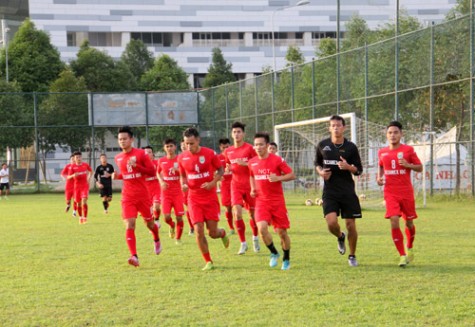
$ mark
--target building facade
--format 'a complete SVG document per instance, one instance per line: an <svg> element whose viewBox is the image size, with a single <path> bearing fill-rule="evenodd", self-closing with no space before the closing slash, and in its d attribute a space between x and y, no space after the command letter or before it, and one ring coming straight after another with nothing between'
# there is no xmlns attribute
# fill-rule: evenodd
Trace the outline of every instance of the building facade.
<svg viewBox="0 0 475 327"><path fill-rule="evenodd" d="M233 65L233 71L242 78L258 74L266 67L280 69L285 66L285 54L289 45L298 46L308 61L315 57L315 48L322 38L335 38L337 29L337 0L198 0L28 0L28 14L38 29L43 30L50 34L52 43L58 48L64 61L69 61L75 58L82 42L87 39L91 45L105 51L114 58L119 58L130 39L141 39L155 55L168 54L190 75L190 81L197 85L199 79L205 75L211 62L211 52L214 47L219 47L223 52L225 59ZM370 29L394 20L397 0L340 0L340 29L344 34L345 24L353 15L358 15L367 21ZM424 24L441 21L457 0L399 0L400 9L417 18ZM6 1L12 5L25 4L25 0Z"/></svg>

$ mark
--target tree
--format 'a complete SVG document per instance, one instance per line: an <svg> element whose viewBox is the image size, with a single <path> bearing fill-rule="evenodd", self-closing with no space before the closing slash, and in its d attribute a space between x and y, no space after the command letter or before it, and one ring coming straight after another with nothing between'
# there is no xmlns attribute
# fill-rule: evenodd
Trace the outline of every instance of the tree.
<svg viewBox="0 0 475 327"><path fill-rule="evenodd" d="M208 69L208 73L204 79L203 86L206 88L212 87L236 81L236 79L232 71L232 64L226 62L220 48L213 48L212 53L212 63Z"/></svg>
<svg viewBox="0 0 475 327"><path fill-rule="evenodd" d="M177 90L189 90L190 86L188 82L186 72L180 67L176 61L169 56L164 54L156 59L153 67L142 76L140 84L143 90L150 91Z"/></svg>
<svg viewBox="0 0 475 327"><path fill-rule="evenodd" d="M88 90L94 92L115 92L132 90L136 89L135 79L127 65L122 62L116 63L110 55L89 46L88 41L85 41L81 46L76 59L70 63L71 68L77 77L83 77Z"/></svg>
<svg viewBox="0 0 475 327"><path fill-rule="evenodd" d="M120 62L127 66L130 71L134 77L135 84L138 85L140 80L144 73L152 68L154 63L153 53L149 51L144 43L140 40L131 40L127 45L123 53L122 54Z"/></svg>
<svg viewBox="0 0 475 327"><path fill-rule="evenodd" d="M299 47L295 46L289 46L285 57L287 64L286 66L303 64L305 62L305 58L302 52Z"/></svg>
<svg viewBox="0 0 475 327"><path fill-rule="evenodd" d="M9 79L17 81L20 87L22 92L42 92L47 91L50 83L57 78L64 66L60 59L60 55L56 48L50 42L50 38L45 32L37 30L32 22L27 18L22 24L12 40L8 45L8 57ZM5 50L3 50L0 65L1 72L5 77Z"/></svg>

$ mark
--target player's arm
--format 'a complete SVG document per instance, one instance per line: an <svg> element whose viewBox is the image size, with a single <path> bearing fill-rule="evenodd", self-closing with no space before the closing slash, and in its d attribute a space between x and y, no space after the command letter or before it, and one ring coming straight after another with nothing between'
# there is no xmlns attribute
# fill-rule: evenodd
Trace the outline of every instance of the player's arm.
<svg viewBox="0 0 475 327"><path fill-rule="evenodd" d="M380 165L378 170L377 177L377 184L380 186L384 185L384 167Z"/></svg>
<svg viewBox="0 0 475 327"><path fill-rule="evenodd" d="M269 181L272 182L283 182L290 181L296 179L296 177L292 169L288 165L283 158L281 161L278 167L279 172L280 170L280 175L272 174L269 175Z"/></svg>
<svg viewBox="0 0 475 327"><path fill-rule="evenodd" d="M252 171L251 170L250 181L251 190L250 193L251 197L256 197L257 195L255 179L252 173Z"/></svg>
<svg viewBox="0 0 475 327"><path fill-rule="evenodd" d="M97 182L99 182L100 170L99 171L100 166L96 167L96 169L94 175L94 180Z"/></svg>
<svg viewBox="0 0 475 327"><path fill-rule="evenodd" d="M159 182L162 189L166 189L168 186L168 185L164 179L163 179L161 166L160 161L157 166L156 176Z"/></svg>
<svg viewBox="0 0 475 327"><path fill-rule="evenodd" d="M341 160L338 164L339 168L343 170L347 170L353 174L353 175L358 176L363 172L363 167L361 161L361 160L358 149L357 148L355 144L354 146L354 150L350 157L346 160L341 156L340 155L340 160Z"/></svg>
<svg viewBox="0 0 475 327"><path fill-rule="evenodd" d="M186 177L186 173L184 167L179 162L179 166L180 182L181 188L183 192L189 191L188 190L188 182Z"/></svg>
<svg viewBox="0 0 475 327"><path fill-rule="evenodd" d="M405 168L413 170L417 172L421 172L423 170L423 166L414 150L412 148L412 152L409 155L409 162L403 158L399 160L399 164Z"/></svg>
<svg viewBox="0 0 475 327"><path fill-rule="evenodd" d="M64 180L68 179L68 175L69 167L65 166L61 172L60 174L63 179ZM0 170L0 177L4 177L4 174L3 176Z"/></svg>
<svg viewBox="0 0 475 327"><path fill-rule="evenodd" d="M141 173L147 175L152 176L156 175L155 168L151 159L144 152L142 156L143 160L136 162L134 167Z"/></svg>
<svg viewBox="0 0 475 327"><path fill-rule="evenodd" d="M324 180L328 180L331 176L331 170L328 168L324 168L323 165L323 152L322 154L320 143L316 148L316 154L314 163L316 171Z"/></svg>

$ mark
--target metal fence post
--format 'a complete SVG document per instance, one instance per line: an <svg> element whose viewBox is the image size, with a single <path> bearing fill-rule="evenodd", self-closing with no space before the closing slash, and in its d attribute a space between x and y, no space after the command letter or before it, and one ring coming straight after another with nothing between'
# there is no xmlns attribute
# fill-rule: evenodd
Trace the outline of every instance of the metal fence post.
<svg viewBox="0 0 475 327"><path fill-rule="evenodd" d="M35 175L37 187L36 190L39 194L40 192L40 160L39 156L40 144L39 140L38 121L38 110L37 105L38 105L36 92L33 92L34 116L34 125L35 141L36 147L35 156L36 176Z"/></svg>
<svg viewBox="0 0 475 327"><path fill-rule="evenodd" d="M432 22L430 29L431 40L430 45L430 90L429 88L430 94L430 107L429 120L430 136L431 140L430 145L430 196L433 197L434 175L434 164L433 160L434 152L433 140L434 124L434 23Z"/></svg>

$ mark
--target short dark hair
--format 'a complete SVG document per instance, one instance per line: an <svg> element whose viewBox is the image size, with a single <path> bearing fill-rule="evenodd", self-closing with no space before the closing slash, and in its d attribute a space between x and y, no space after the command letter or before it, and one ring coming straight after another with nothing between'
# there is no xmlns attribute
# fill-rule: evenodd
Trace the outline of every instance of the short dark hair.
<svg viewBox="0 0 475 327"><path fill-rule="evenodd" d="M75 152L74 151L72 155L74 156L79 155L83 156L82 155L81 151L76 151Z"/></svg>
<svg viewBox="0 0 475 327"><path fill-rule="evenodd" d="M275 146L277 149L278 147L277 143L273 142L270 142L269 145Z"/></svg>
<svg viewBox="0 0 475 327"><path fill-rule="evenodd" d="M118 134L123 133L127 133L132 139L133 135L133 132L130 126L126 125L121 127L118 130Z"/></svg>
<svg viewBox="0 0 475 327"><path fill-rule="evenodd" d="M391 121L387 126L387 130L388 128L393 126L398 128L398 129L402 131L403 128L401 123L397 121Z"/></svg>
<svg viewBox="0 0 475 327"><path fill-rule="evenodd" d="M142 149L148 149L152 150L153 153L153 147L152 147L149 145L142 147Z"/></svg>
<svg viewBox="0 0 475 327"><path fill-rule="evenodd" d="M237 128L238 128L242 129L243 133L245 131L245 127L246 125L240 122L234 122L231 126L232 129Z"/></svg>
<svg viewBox="0 0 475 327"><path fill-rule="evenodd" d="M73 152L70 156L70 159L74 157L74 156Z"/></svg>
<svg viewBox="0 0 475 327"><path fill-rule="evenodd" d="M199 136L199 131L194 127L188 127L183 133L183 137L193 137L198 138Z"/></svg>
<svg viewBox="0 0 475 327"><path fill-rule="evenodd" d="M268 143L269 145L270 139L269 134L264 132L258 132L254 135L254 139L260 138L264 138L267 145Z"/></svg>
<svg viewBox="0 0 475 327"><path fill-rule="evenodd" d="M332 120L336 120L341 121L343 126L346 126L346 123L344 118L338 115L332 115L329 120L332 121Z"/></svg>
<svg viewBox="0 0 475 327"><path fill-rule="evenodd" d="M222 139L219 139L218 143L220 144L218 145L225 144L230 144L230 140L227 138L221 138Z"/></svg>
<svg viewBox="0 0 475 327"><path fill-rule="evenodd" d="M106 154L102 153L101 153L99 157L102 157L103 156L107 158Z"/></svg>
<svg viewBox="0 0 475 327"><path fill-rule="evenodd" d="M172 144L176 146L176 142L175 139L171 138L167 138L163 141L163 145Z"/></svg>

